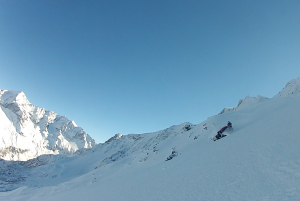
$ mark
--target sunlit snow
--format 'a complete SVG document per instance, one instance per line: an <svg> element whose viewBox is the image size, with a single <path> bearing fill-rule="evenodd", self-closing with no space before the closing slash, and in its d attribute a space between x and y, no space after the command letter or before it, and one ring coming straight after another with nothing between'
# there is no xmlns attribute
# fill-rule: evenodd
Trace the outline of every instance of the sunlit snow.
<svg viewBox="0 0 300 201"><path fill-rule="evenodd" d="M205 121L199 124L183 123L158 132L142 134L116 135L105 143L97 145L90 149L80 149L72 156L62 155L43 155L37 158L23 162L0 160L0 200L120 200L124 201L143 200L220 200L224 201L239 200L300 200L300 122L300 93L292 92L291 88L298 90L300 85L300 78L290 82L293 86L289 86L281 91L279 96L269 99L264 98L260 100L250 98L245 107L240 107L234 110L226 111L221 114L210 117ZM233 131L226 137L214 142L211 139L221 127L225 126L229 119L233 125Z"/></svg>

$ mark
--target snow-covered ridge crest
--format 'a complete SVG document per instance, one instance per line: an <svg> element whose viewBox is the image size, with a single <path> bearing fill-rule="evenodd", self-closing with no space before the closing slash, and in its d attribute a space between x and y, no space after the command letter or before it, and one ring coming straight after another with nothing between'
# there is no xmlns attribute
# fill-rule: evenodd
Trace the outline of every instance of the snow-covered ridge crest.
<svg viewBox="0 0 300 201"><path fill-rule="evenodd" d="M37 107L31 104L24 93L19 91L0 90L0 139L2 143L0 145L0 158L7 160L28 160L44 154L58 154L60 153L71 154L81 148L91 148L95 146L95 141L85 132L72 121L63 116L59 115L54 112L46 110L47 109Z"/></svg>
<svg viewBox="0 0 300 201"><path fill-rule="evenodd" d="M29 161L21 162L0 160L0 200L38 200L42 199L47 200L86 200L87 196L91 200L127 200L131 201L133 197L137 200L177 200L206 200L222 200L226 197L236 200L300 200L299 188L300 184L299 176L300 168L299 143L300 96L284 98L274 98L258 102L260 98L249 97L239 102L238 109L224 115L216 115L211 117L199 124L185 123L152 133L122 135L118 134L113 137L111 142L99 144L91 149L79 149L72 158L61 155L43 155ZM214 142L210 140L229 119L233 124L233 132L228 134L226 138ZM58 118L54 117L53 121L63 122L65 117ZM8 148L7 151L17 151L12 148ZM69 121L70 126L76 126ZM279 181L281 185L274 185Z"/></svg>
<svg viewBox="0 0 300 201"><path fill-rule="evenodd" d="M120 139L122 136L119 132L118 134L114 134L116 135L112 137L105 142L106 143L112 142L112 141Z"/></svg>
<svg viewBox="0 0 300 201"><path fill-rule="evenodd" d="M30 104L26 97L26 96L23 92L19 91L15 91L1 90L0 88L0 103L3 104L7 104L15 102L21 104Z"/></svg>
<svg viewBox="0 0 300 201"><path fill-rule="evenodd" d="M287 84L278 94L274 96L274 98L283 97L290 97L299 96L300 94L300 77L295 79L294 79L287 83Z"/></svg>
<svg viewBox="0 0 300 201"><path fill-rule="evenodd" d="M292 97L299 96L300 94L300 77L299 77L288 82L284 88L276 95L272 98L288 97ZM270 99L266 97L260 96L254 97L248 96L244 99L240 100L237 106L235 107L229 108L231 107L225 108L218 114L221 114L233 111L240 109L245 108L252 105L268 99Z"/></svg>
<svg viewBox="0 0 300 201"><path fill-rule="evenodd" d="M269 98L262 96L253 97L249 96L244 97L246 98L240 100L237 106L232 108L225 108L218 114L222 114L224 113L233 111L244 108L249 107L249 106L257 103L260 102L267 100Z"/></svg>

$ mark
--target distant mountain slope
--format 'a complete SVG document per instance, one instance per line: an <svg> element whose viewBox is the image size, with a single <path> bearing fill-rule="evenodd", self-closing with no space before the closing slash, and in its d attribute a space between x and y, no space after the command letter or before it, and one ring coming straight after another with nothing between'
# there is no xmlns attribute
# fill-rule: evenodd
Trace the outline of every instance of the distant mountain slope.
<svg viewBox="0 0 300 201"><path fill-rule="evenodd" d="M240 100L237 106L233 108L225 108L219 113L222 114L228 112L234 111L239 109L248 107L249 106L260 102L268 99L268 98L261 96L254 97L248 96L244 99Z"/></svg>
<svg viewBox="0 0 300 201"><path fill-rule="evenodd" d="M93 149L79 149L71 158L63 155L44 155L26 162L0 161L0 200L96 200L120 200L124 201L141 200L222 200L226 201L237 200L244 200L248 201L257 200L300 200L300 156L299 135L300 125L300 95L282 98L278 97L257 102L235 110L211 117L199 124L183 123L157 132L144 134L116 135L104 143L96 145ZM214 136L219 129L226 124L229 119L233 124L233 132L226 137L214 142L210 138Z"/></svg>
<svg viewBox="0 0 300 201"><path fill-rule="evenodd" d="M19 92L6 90L0 90L0 158L7 160L26 160L34 158L43 154L53 154L64 153L69 154L74 152L81 148L90 148L95 146L95 141L86 133L72 121L51 111L41 108L35 106L30 103L23 92Z"/></svg>
<svg viewBox="0 0 300 201"><path fill-rule="evenodd" d="M287 84L275 97L274 95L275 99L277 97L290 97L299 96L300 94L300 77L295 79L294 79L287 83Z"/></svg>

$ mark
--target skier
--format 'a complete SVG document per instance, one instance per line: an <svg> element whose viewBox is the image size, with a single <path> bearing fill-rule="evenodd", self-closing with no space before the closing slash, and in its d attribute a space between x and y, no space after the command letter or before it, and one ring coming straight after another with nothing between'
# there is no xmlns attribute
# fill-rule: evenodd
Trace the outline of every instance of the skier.
<svg viewBox="0 0 300 201"><path fill-rule="evenodd" d="M220 131L219 130L217 134L213 139L213 141L215 141L226 136L227 135L221 134L227 129L231 129L232 127L232 123L229 121L228 120L227 126L223 127Z"/></svg>

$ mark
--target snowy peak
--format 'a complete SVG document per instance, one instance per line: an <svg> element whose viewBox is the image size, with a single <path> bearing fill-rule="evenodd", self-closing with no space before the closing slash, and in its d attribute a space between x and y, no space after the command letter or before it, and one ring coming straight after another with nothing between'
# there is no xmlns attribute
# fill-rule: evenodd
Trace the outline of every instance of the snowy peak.
<svg viewBox="0 0 300 201"><path fill-rule="evenodd" d="M30 104L26 96L23 92L19 91L0 90L0 103L3 104L17 103L20 104Z"/></svg>
<svg viewBox="0 0 300 201"><path fill-rule="evenodd" d="M274 98L281 97L291 97L298 96L300 93L300 77L295 79L294 79L287 83L287 85L275 96L274 97Z"/></svg>
<svg viewBox="0 0 300 201"><path fill-rule="evenodd" d="M182 200L212 200L224 200L224 196L236 200L300 200L299 188L294 188L300 185L299 174L300 170L299 143L300 96L280 99L276 98L268 99L262 96L254 97L247 96L235 107L233 112L210 117L202 123L194 125L188 122L172 126L166 129L152 133L123 135L117 134L105 143L101 143L91 149L80 149L71 157L66 157L62 155L43 155L25 162L19 162L0 160L0 200L41 200L41 196L45 200L86 200L87 196L91 200L132 200L133 196L137 200ZM54 141L56 135L69 139L82 130L73 122L64 117L45 110L38 126L49 136L49 143ZM230 120L233 124L232 132L225 131L227 137L216 142L210 140ZM26 153L27 149L16 146L8 146L1 152ZM165 189L167 193L161 194L161 189ZM5 119L1 119L1 109L0 112L1 126ZM0 125L0 138L3 132ZM42 127L45 122L47 130ZM2 144L0 142L0 156ZM274 185L279 181L281 185ZM200 177L204 182L199 182Z"/></svg>
<svg viewBox="0 0 300 201"><path fill-rule="evenodd" d="M254 97L248 96L245 98L240 100L237 106L233 108L225 108L219 113L222 114L228 112L234 111L240 109L248 107L259 102L261 102L268 99L267 97L260 96Z"/></svg>
<svg viewBox="0 0 300 201"><path fill-rule="evenodd" d="M260 96L254 97L248 96L244 99L240 100L236 108L244 108L257 103L268 99L267 97Z"/></svg>
<svg viewBox="0 0 300 201"><path fill-rule="evenodd" d="M122 138L122 135L119 133L117 134L106 141L105 143L108 143L119 139Z"/></svg>
<svg viewBox="0 0 300 201"><path fill-rule="evenodd" d="M22 92L6 90L0 90L0 142L0 158L7 160L28 160L44 154L57 154L62 153L67 154L71 154L82 148L91 148L96 145L95 141L74 122L65 117L48 110L34 106L28 100L25 94Z"/></svg>

